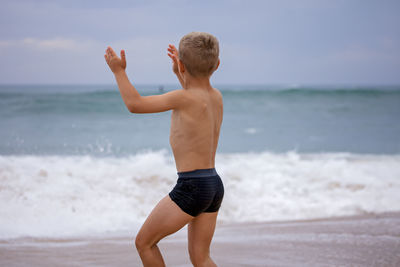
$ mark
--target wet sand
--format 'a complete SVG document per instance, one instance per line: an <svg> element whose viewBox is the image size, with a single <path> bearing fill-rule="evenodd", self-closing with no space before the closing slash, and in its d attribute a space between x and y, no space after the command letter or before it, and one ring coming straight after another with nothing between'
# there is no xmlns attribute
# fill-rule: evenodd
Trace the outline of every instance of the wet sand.
<svg viewBox="0 0 400 267"><path fill-rule="evenodd" d="M372 215L367 215L326 219L264 223L220 224L216 230L212 250L212 256L220 267L229 266L337 266L400 266L400 212ZM138 254L134 248L132 236L72 238L66 239L30 239L0 240L0 266L135 266L141 266ZM167 266L191 266L186 247L187 243L185 228L183 230L161 241L159 245L163 253Z"/></svg>

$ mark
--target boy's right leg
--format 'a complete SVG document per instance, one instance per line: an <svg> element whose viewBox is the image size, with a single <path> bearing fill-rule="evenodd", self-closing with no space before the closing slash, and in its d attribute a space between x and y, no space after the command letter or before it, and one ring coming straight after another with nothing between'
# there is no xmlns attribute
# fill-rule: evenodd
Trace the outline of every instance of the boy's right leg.
<svg viewBox="0 0 400 267"><path fill-rule="evenodd" d="M151 266L151 267L166 266L162 258L160 251L157 246L157 244L162 238L179 230L194 218L181 210L176 203L172 201L167 194L156 206L152 211L144 223L136 237L135 243L144 267Z"/></svg>

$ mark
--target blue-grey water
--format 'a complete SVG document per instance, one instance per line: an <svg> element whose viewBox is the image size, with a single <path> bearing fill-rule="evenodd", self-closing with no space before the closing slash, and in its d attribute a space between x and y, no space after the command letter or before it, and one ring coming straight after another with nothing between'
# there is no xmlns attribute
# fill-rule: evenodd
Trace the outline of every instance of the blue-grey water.
<svg viewBox="0 0 400 267"><path fill-rule="evenodd" d="M224 118L216 161L216 167L224 182L225 196L219 215L220 222L287 220L376 213L400 210L400 86L351 87L335 86L259 86L237 85L233 86L217 86L222 92L224 100ZM48 237L102 233L116 231L131 231L139 226L156 203L172 189L177 179L175 167L168 143L170 112L155 114L132 114L127 111L115 85L51 85L41 86L37 85L11 86L1 85L0 93L0 239L30 236ZM159 86L136 86L142 94L159 94ZM165 91L172 90L174 86L165 86Z"/></svg>
<svg viewBox="0 0 400 267"><path fill-rule="evenodd" d="M270 86L237 86L219 86L224 98L224 118L218 152L258 152L262 151L281 152L291 151L304 152L343 152L385 154L400 154L400 86L377 86L373 87L351 86L307 86L300 87ZM120 156L133 154L145 150L169 149L168 139L170 119L170 112L155 114L131 114L126 109L115 85L24 85L14 86L1 85L0 90L0 154L7 155L33 154L38 155L107 155ZM144 95L159 93L159 86L148 86L138 86L139 91ZM164 90L171 90L175 86L166 86Z"/></svg>

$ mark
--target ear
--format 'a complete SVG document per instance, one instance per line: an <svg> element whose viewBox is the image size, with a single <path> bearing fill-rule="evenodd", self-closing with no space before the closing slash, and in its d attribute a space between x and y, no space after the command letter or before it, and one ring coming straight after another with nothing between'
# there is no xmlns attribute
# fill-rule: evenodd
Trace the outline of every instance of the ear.
<svg viewBox="0 0 400 267"><path fill-rule="evenodd" d="M185 67L183 63L179 58L178 60L178 67L179 73L183 74L185 71Z"/></svg>
<svg viewBox="0 0 400 267"><path fill-rule="evenodd" d="M220 60L219 58L214 71L217 70L220 64Z"/></svg>

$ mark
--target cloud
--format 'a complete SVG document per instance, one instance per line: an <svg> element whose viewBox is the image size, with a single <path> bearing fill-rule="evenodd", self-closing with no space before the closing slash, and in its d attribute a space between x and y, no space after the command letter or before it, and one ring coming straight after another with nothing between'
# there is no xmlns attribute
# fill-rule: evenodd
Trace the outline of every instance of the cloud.
<svg viewBox="0 0 400 267"><path fill-rule="evenodd" d="M83 50L95 44L95 42L91 40L78 40L58 37L49 39L43 39L28 37L18 40L0 40L0 47L11 47L26 48L30 48L42 50L62 50L66 51L67 50L71 51L76 50Z"/></svg>
<svg viewBox="0 0 400 267"><path fill-rule="evenodd" d="M106 41L78 38L36 38L28 37L16 40L0 40L0 78L0 83L10 83L14 81L33 81L43 83L110 83L114 81L103 57L105 50L108 45L112 46L117 53L122 49L126 49L128 64L127 71L133 82L138 83L153 83L161 81L177 82L171 70L171 61L167 54L167 47L171 40L159 36L155 37L142 37Z"/></svg>
<svg viewBox="0 0 400 267"><path fill-rule="evenodd" d="M221 67L215 74L214 81L224 83L266 83L287 82L291 83L316 82L346 82L369 81L373 78L377 82L399 82L399 56L400 38L398 26L400 18L396 12L399 6L398 1L392 1L386 5L359 0L350 2L309 0L299 1L252 1L249 5L240 0L230 1L204 1L200 3L183 0L163 1L159 0L141 1L118 0L113 2L102 0L72 1L56 0L23 0L19 1L5 0L0 11L0 82L49 82L65 82L86 82L89 76L92 82L107 82L111 79L105 75L103 55L105 49L109 44L119 53L120 48L127 50L128 71L134 74L135 80L142 82L175 82L175 78L169 73L170 63L165 50L168 43L177 44L184 34L196 30L211 32L219 38L221 47Z"/></svg>
<svg viewBox="0 0 400 267"><path fill-rule="evenodd" d="M56 39L47 39L43 40L32 38L26 38L21 41L25 45L32 46L36 48L43 49L52 49L69 50L73 50L79 48L79 43L74 40L70 39L54 38Z"/></svg>

